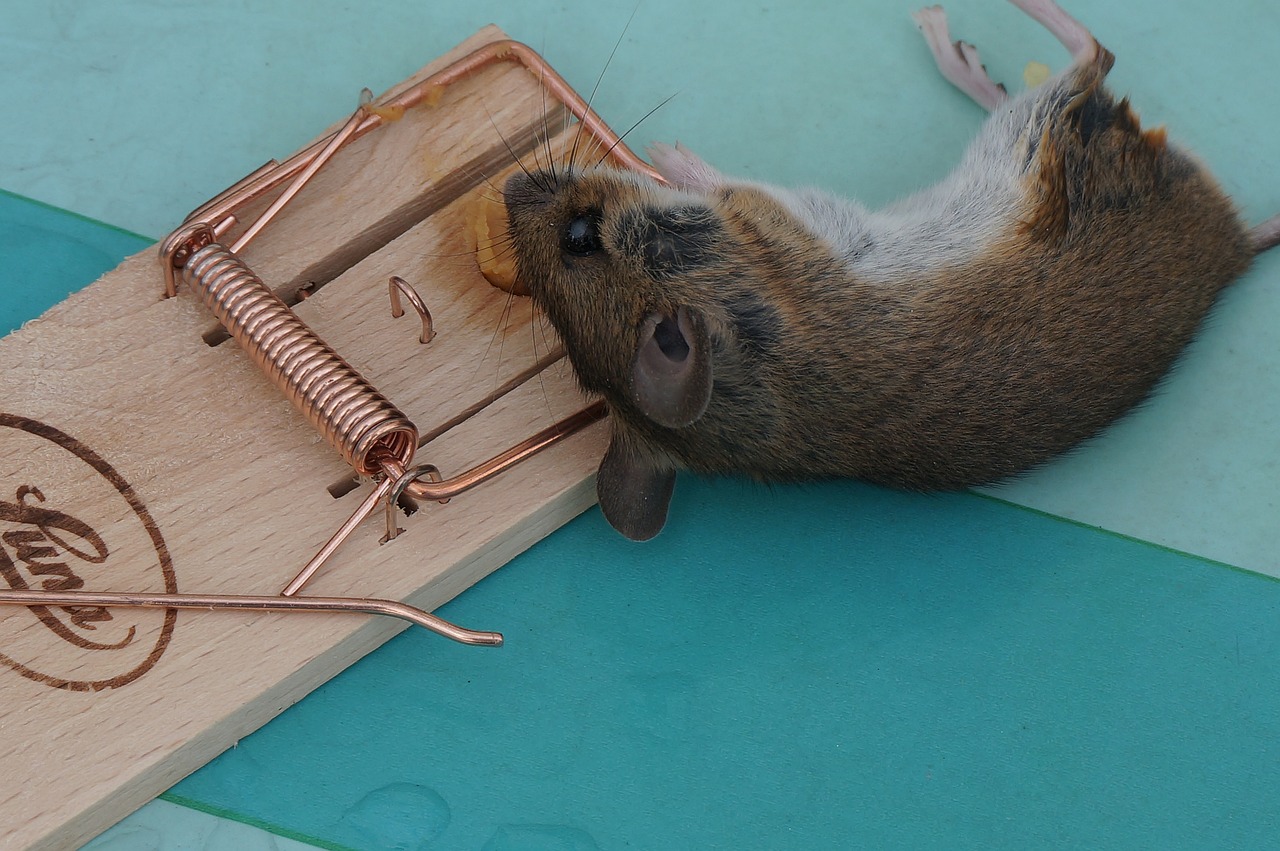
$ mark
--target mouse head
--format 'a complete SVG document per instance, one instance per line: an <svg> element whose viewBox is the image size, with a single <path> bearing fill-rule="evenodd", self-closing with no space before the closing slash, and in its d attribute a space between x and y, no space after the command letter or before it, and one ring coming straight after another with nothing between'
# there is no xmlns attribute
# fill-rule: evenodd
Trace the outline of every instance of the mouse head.
<svg viewBox="0 0 1280 851"><path fill-rule="evenodd" d="M514 175L503 190L518 279L559 332L581 386L607 399L612 415L613 439L600 468L597 489L606 518L627 537L645 540L663 527L677 464L707 471L733 469L713 457L741 452L743 411L759 410L749 402L761 390L761 351L775 343L782 324L768 294L773 278L794 281L794 275L770 262L769 243L794 243L791 217L754 187L725 185L716 171L680 147L651 150L669 185L635 173L604 168L544 170ZM782 221L785 235L773 240L768 232L773 221Z"/></svg>
<svg viewBox="0 0 1280 851"><path fill-rule="evenodd" d="M714 286L729 251L717 213L697 195L668 187L639 175L601 168L586 171L560 170L516 174L506 185L504 195L520 280L560 334L580 383L587 391L605 396L617 420L641 421L667 429L682 429L701 419L712 396L714 347L708 316L715 313ZM615 424L615 438L601 470L599 489L606 515L625 535L642 539L657 533L664 520L674 474L673 465L620 438ZM634 504L638 496L646 507L641 518L634 509L621 512L621 503Z"/></svg>
<svg viewBox="0 0 1280 851"><path fill-rule="evenodd" d="M726 247L716 213L700 200L637 175L602 169L583 172L537 172L511 177L504 192L520 280L560 333L583 388L604 395L611 404L672 429L689 425L702 415L710 398L712 384L710 343L706 323L705 277L717 276L715 269Z"/></svg>

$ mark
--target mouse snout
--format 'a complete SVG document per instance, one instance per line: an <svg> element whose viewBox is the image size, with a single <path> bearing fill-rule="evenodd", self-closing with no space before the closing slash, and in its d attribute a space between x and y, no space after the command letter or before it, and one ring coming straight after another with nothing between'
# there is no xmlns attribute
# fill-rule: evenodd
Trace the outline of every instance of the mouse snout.
<svg viewBox="0 0 1280 851"><path fill-rule="evenodd" d="M508 209L531 209L536 210L547 206L555 196L556 187L550 176L540 172L520 172L508 179L503 190L503 199Z"/></svg>

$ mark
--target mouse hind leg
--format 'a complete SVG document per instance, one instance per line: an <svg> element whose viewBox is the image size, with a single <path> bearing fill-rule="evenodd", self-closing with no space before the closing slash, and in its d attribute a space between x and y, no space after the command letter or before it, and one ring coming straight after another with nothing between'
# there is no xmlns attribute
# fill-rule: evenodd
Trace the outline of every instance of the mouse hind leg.
<svg viewBox="0 0 1280 851"><path fill-rule="evenodd" d="M934 5L913 13L913 17L922 33L940 71L946 79L990 112L1008 98L1005 87L991 79L981 61L976 47L966 42L951 39L945 11L941 6ZM1011 2L1041 24L1071 52L1074 66L1100 65L1105 73L1110 68L1115 58L1102 47L1086 27L1067 13L1053 0L1011 0Z"/></svg>
<svg viewBox="0 0 1280 851"><path fill-rule="evenodd" d="M913 17L927 44L943 77L989 111L993 110L1008 97L1005 87L990 78L981 62L977 48L967 42L951 40L945 11L941 6L935 5L918 10Z"/></svg>
<svg viewBox="0 0 1280 851"><path fill-rule="evenodd" d="M1085 65L1099 62L1109 68L1113 60L1110 55L1098 42L1085 26L1068 14L1053 0L1011 0L1012 3L1045 27L1061 43L1069 50L1076 65Z"/></svg>

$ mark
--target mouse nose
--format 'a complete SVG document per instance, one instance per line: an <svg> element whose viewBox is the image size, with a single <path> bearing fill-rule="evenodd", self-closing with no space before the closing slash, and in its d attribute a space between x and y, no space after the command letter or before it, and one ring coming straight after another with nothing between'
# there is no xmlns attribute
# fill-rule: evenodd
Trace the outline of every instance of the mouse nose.
<svg viewBox="0 0 1280 851"><path fill-rule="evenodd" d="M521 171L509 178L504 187L503 198L508 209L537 209L547 206L554 197L556 188L553 176L545 172L525 172Z"/></svg>

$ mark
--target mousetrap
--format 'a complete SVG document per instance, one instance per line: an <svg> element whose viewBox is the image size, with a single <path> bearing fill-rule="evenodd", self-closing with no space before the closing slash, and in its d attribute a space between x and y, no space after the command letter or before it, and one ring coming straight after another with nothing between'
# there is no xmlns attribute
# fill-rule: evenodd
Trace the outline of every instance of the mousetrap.
<svg viewBox="0 0 1280 851"><path fill-rule="evenodd" d="M607 441L602 407L580 396L551 328L538 320L528 299L492 287L479 272L470 232L479 200L496 197L517 156L538 163L588 141L623 166L645 167L530 50L489 27L377 100L363 102L351 118L290 159L267 165L197 211L157 249L141 253L0 342L7 388L0 412L0 653L5 734L0 760L11 791L0 806L7 847L73 848L140 806L412 622L470 644L500 644L500 634L446 623L428 613L594 503L593 475Z"/></svg>

